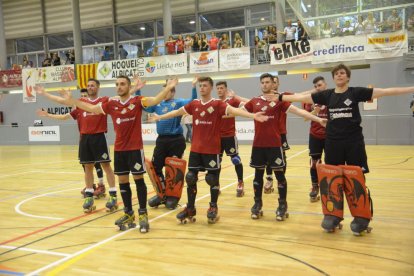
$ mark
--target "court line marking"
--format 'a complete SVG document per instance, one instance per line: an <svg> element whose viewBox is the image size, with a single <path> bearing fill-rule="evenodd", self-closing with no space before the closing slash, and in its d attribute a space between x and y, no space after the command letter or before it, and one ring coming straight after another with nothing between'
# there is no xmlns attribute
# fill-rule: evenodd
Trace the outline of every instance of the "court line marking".
<svg viewBox="0 0 414 276"><path fill-rule="evenodd" d="M66 257L49 264L27 274L27 276L32 276L37 275L42 272L48 269L56 266L62 264L62 265L53 270L46 274L50 275L54 275L58 272L62 270L75 261L80 259L85 256L89 254L91 250L97 247L115 239L124 235L129 232L138 229L134 228L119 233L101 241L97 243L87 247ZM179 210L180 209L174 209L176 210L171 210L152 219L148 222L152 222L157 220ZM305 149L291 156L286 160L288 160L297 156L305 152L308 152L308 149ZM238 181L229 184L225 186L220 188L222 191L238 183ZM196 199L198 201L210 196L210 193L208 193ZM243 178L247 179L255 175L253 173ZM70 261L68 260L75 259L76 260ZM68 261L70 262L64 263Z"/></svg>
<svg viewBox="0 0 414 276"><path fill-rule="evenodd" d="M61 256L65 257L70 255L71 254L56 252L45 250L41 250L33 249L22 247L9 246L5 245L0 245L0 248L8 249L12 249L17 250L31 252L37 253L50 255Z"/></svg>
<svg viewBox="0 0 414 276"><path fill-rule="evenodd" d="M18 203L15 207L15 211L21 215L30 217L43 219L58 220L63 220L64 218L51 217L45 216L40 216L34 215L24 212L20 210L21 205L33 199L46 196L49 195L59 193L66 191L76 190L80 188L70 188L72 189L68 189L51 192L39 195L34 196L24 200Z"/></svg>

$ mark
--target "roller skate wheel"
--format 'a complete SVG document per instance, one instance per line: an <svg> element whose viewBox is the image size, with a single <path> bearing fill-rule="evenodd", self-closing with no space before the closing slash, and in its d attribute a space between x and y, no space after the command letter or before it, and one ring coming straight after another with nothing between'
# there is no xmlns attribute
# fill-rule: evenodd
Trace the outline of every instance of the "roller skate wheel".
<svg viewBox="0 0 414 276"><path fill-rule="evenodd" d="M131 228L135 228L136 227L136 223L131 223L127 225L129 226L127 227Z"/></svg>
<svg viewBox="0 0 414 276"><path fill-rule="evenodd" d="M187 219L183 219L185 220L180 220L180 223L183 224L187 224L188 220L187 222Z"/></svg>
<svg viewBox="0 0 414 276"><path fill-rule="evenodd" d="M258 214L251 214L251 218L254 219L259 219L260 217L260 213Z"/></svg>
<svg viewBox="0 0 414 276"><path fill-rule="evenodd" d="M335 232L335 229L325 229L323 230L327 233L331 233Z"/></svg>
<svg viewBox="0 0 414 276"><path fill-rule="evenodd" d="M367 233L371 233L372 229L372 227L369 227L366 229Z"/></svg>
<svg viewBox="0 0 414 276"><path fill-rule="evenodd" d="M196 223L196 218L195 217L191 217L190 220L190 221L194 223L195 221Z"/></svg>
<svg viewBox="0 0 414 276"><path fill-rule="evenodd" d="M123 224L121 225L119 225L119 230L121 231L125 231L126 229L125 225Z"/></svg>

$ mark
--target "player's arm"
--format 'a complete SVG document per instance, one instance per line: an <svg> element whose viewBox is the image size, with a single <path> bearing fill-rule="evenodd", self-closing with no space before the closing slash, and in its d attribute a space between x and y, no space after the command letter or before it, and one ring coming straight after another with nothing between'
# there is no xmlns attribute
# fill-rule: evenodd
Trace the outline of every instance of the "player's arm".
<svg viewBox="0 0 414 276"><path fill-rule="evenodd" d="M134 75L132 83L133 83L129 92L131 96L132 95L141 96L141 89L146 85L146 81L142 81L140 77L138 75Z"/></svg>
<svg viewBox="0 0 414 276"><path fill-rule="evenodd" d="M288 112L297 115L306 119L311 120L315 122L319 123L323 126L326 127L327 120L316 116L305 110L299 108L293 105L290 105Z"/></svg>
<svg viewBox="0 0 414 276"><path fill-rule="evenodd" d="M313 100L312 99L311 93L306 93L306 92L304 93L297 93L289 95L281 94L274 94L277 96L278 100L278 101L297 102L307 103L314 104Z"/></svg>
<svg viewBox="0 0 414 276"><path fill-rule="evenodd" d="M192 81L192 93L191 100L193 100L197 99L198 95L197 96L197 91L196 86L199 78L197 74Z"/></svg>
<svg viewBox="0 0 414 276"><path fill-rule="evenodd" d="M71 118L72 118L70 114L71 113L61 114L51 114L46 111L42 109L38 109L37 108L36 113L39 117L44 117L53 119L58 120L67 120Z"/></svg>
<svg viewBox="0 0 414 276"><path fill-rule="evenodd" d="M68 106L72 106L76 105L76 107L77 107L88 112L96 114L104 114L104 112L100 104L96 105L93 105L89 103L84 102L78 99L73 99L72 94L69 90L63 90L62 88L61 92L62 98L61 96L62 101L61 103Z"/></svg>
<svg viewBox="0 0 414 276"><path fill-rule="evenodd" d="M244 103L248 102L250 99L242 97L236 94L232 89L228 89L227 91L227 95L230 97L232 97L241 102L241 105L244 105Z"/></svg>
<svg viewBox="0 0 414 276"><path fill-rule="evenodd" d="M264 115L264 112L251 113L241 108L235 108L231 106L228 105L226 111L227 115L242 116L240 117L250 118L260 122L263 122L268 120L268 116Z"/></svg>
<svg viewBox="0 0 414 276"><path fill-rule="evenodd" d="M187 114L184 108L182 106L182 108L175 110L169 112L161 115L154 113L148 121L151 122L156 122L158 121L172 118L185 115L186 114Z"/></svg>
<svg viewBox="0 0 414 276"><path fill-rule="evenodd" d="M410 87L405 87L385 88L374 88L373 91L372 99L379 98L385 96L401 95L404 94L414 93L414 86Z"/></svg>
<svg viewBox="0 0 414 276"><path fill-rule="evenodd" d="M178 79L176 78L174 79L169 79L166 86L154 97L144 97L143 100L143 106L146 107L147 107L159 104L166 96L170 90L174 88L178 83Z"/></svg>
<svg viewBox="0 0 414 276"><path fill-rule="evenodd" d="M63 100L62 97L57 96L50 93L45 92L45 90L43 86L39 85L35 85L34 88L35 92L36 90L37 95L41 95L50 100L56 102L60 104L65 104L64 102L64 98Z"/></svg>

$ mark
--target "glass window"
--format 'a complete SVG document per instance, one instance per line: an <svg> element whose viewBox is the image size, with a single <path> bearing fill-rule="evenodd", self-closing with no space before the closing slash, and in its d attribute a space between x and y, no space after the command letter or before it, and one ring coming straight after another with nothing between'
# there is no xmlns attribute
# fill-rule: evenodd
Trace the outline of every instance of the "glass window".
<svg viewBox="0 0 414 276"><path fill-rule="evenodd" d="M163 24L163 20L157 20L157 25L156 23L157 29L157 35L160 36L164 36Z"/></svg>
<svg viewBox="0 0 414 276"><path fill-rule="evenodd" d="M154 32L154 23L152 22L143 22L145 23L140 23L122 26L118 26L118 40L121 41L135 40L138 39L149 38L154 37L155 33Z"/></svg>
<svg viewBox="0 0 414 276"><path fill-rule="evenodd" d="M175 35L179 34L188 33L192 33L196 31L195 16L193 15L189 15L191 16L186 16L174 18L172 20L172 34L176 34Z"/></svg>
<svg viewBox="0 0 414 276"><path fill-rule="evenodd" d="M20 39L16 40L17 48L17 52L19 53L32 52L36 51L40 51L44 50L43 43L43 37L34 37L36 38Z"/></svg>
<svg viewBox="0 0 414 276"><path fill-rule="evenodd" d="M74 45L73 37L73 33L65 33L67 34L49 35L48 37L48 41L49 49L55 49L72 48Z"/></svg>
<svg viewBox="0 0 414 276"><path fill-rule="evenodd" d="M266 4L257 5L253 6L250 7L251 23L252 24L267 24L271 22L272 10L271 4L270 3L266 3Z"/></svg>
<svg viewBox="0 0 414 276"><path fill-rule="evenodd" d="M161 39L156 42L154 41L144 41L144 56L150 57L153 56L155 46L157 46L158 55L164 55L164 41L165 40Z"/></svg>
<svg viewBox="0 0 414 276"><path fill-rule="evenodd" d="M83 63L86 64L93 63L95 62L94 55L94 48L92 47L86 47L82 49L83 57ZM98 59L97 61L99 61Z"/></svg>
<svg viewBox="0 0 414 276"><path fill-rule="evenodd" d="M113 39L112 28L106 28L102 29L90 30L82 31L82 41L83 45L89 45L107 43L113 42Z"/></svg>
<svg viewBox="0 0 414 276"><path fill-rule="evenodd" d="M200 15L201 29L203 31L215 29L220 29L241 26L245 26L244 17L244 8L239 8L241 9L237 9L219 12L203 14Z"/></svg>

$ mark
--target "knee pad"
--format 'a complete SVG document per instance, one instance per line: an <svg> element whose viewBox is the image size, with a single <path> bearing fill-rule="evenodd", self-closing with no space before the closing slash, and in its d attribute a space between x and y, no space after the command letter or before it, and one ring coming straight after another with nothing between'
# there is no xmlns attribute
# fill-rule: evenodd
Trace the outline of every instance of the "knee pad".
<svg viewBox="0 0 414 276"><path fill-rule="evenodd" d="M186 175L185 179L188 186L195 186L198 180L198 177L196 173L192 171L189 171Z"/></svg>
<svg viewBox="0 0 414 276"><path fill-rule="evenodd" d="M232 160L233 165L237 165L241 164L241 158L237 155L231 157L231 162Z"/></svg>
<svg viewBox="0 0 414 276"><path fill-rule="evenodd" d="M215 174L211 174L213 173L208 172L205 178L206 181L208 185L213 187L214 186L218 186L219 184L219 179L217 175Z"/></svg>
<svg viewBox="0 0 414 276"><path fill-rule="evenodd" d="M312 156L310 160L310 168L312 169L316 169L316 165L319 163L321 163L321 157L319 156Z"/></svg>

